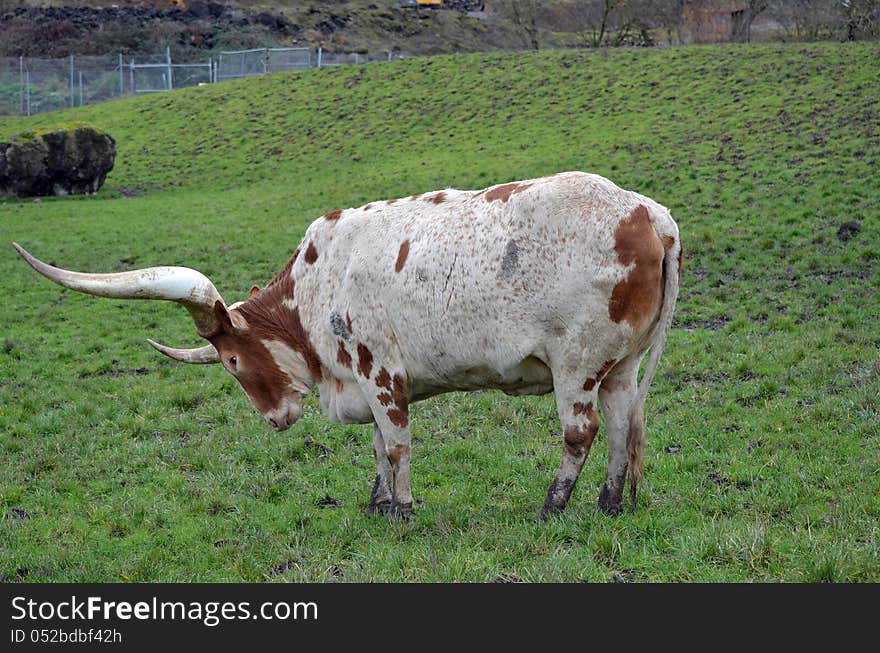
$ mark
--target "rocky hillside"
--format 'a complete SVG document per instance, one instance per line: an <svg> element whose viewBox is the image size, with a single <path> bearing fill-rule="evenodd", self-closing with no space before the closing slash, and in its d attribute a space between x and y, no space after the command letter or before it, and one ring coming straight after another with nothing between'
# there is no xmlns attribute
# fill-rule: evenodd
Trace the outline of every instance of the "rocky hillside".
<svg viewBox="0 0 880 653"><path fill-rule="evenodd" d="M500 12L470 11L483 8L484 3L474 0L454 0L442 10L408 7L394 0L368 0L321 2L277 2L268 9L242 3L234 5L198 0L153 0L124 4L99 1L75 6L36 7L13 0L0 0L0 56L61 57L71 54L87 55L112 53L135 54L154 54L169 46L175 59L182 60L223 50L280 45L320 45L331 51L393 51L411 54L427 54L521 48L525 43L518 31Z"/></svg>

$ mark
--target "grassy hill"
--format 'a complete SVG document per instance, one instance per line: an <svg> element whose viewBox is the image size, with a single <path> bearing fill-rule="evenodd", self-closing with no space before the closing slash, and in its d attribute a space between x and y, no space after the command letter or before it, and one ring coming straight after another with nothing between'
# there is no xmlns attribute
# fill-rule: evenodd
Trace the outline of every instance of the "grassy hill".
<svg viewBox="0 0 880 653"><path fill-rule="evenodd" d="M419 502L412 523L392 524L362 516L374 471L368 428L329 425L311 398L302 421L284 435L270 433L231 377L220 369L173 365L143 344L147 336L178 346L198 343L187 314L175 305L94 299L62 290L34 275L7 245L0 249L0 286L6 296L0 367L0 575L29 581L194 580L696 580L878 581L880 333L880 234L880 82L877 44L813 45L465 55L283 74L178 91L23 119L0 119L0 139L26 128L83 119L111 133L119 141L116 166L98 197L0 202L0 243L16 240L45 260L76 269L107 271L158 264L192 265L210 276L229 303L270 278L284 264L311 220L328 210L446 187L472 188L571 169L601 173L670 207L683 233L685 269L674 329L648 401L646 481L638 510L612 520L593 511L607 452L601 431L566 514L543 525L532 522L561 455L561 435L552 397L513 399L494 392L446 395L414 406L413 492Z"/></svg>

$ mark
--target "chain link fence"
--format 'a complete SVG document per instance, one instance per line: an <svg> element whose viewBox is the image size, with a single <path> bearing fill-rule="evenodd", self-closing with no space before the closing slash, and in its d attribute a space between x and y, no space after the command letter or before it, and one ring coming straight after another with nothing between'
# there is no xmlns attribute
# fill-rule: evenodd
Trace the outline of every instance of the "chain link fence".
<svg viewBox="0 0 880 653"><path fill-rule="evenodd" d="M209 59L202 63L174 64L171 59L170 52L166 50L165 55L158 55L133 57L126 61L121 58L119 64L122 68L120 87L122 96L164 91L213 82L214 60Z"/></svg>
<svg viewBox="0 0 880 653"><path fill-rule="evenodd" d="M62 59L0 58L0 115L32 115L44 112L106 101L130 96L277 72L391 60L405 58L402 54L386 52L372 54L350 53L328 53L319 48L262 48L250 50L221 52L216 60L212 58L200 63L173 63L168 48L164 54L150 56L126 57L122 55L90 56L72 56Z"/></svg>
<svg viewBox="0 0 880 653"><path fill-rule="evenodd" d="M389 52L377 53L356 53L322 52L319 48L318 53L318 67L326 67L384 61L390 61L394 59L401 59L405 57L401 54Z"/></svg>
<svg viewBox="0 0 880 653"><path fill-rule="evenodd" d="M218 59L215 79L218 81L267 74L271 72L288 71L313 67L312 49L308 48L262 48L237 51L221 52Z"/></svg>

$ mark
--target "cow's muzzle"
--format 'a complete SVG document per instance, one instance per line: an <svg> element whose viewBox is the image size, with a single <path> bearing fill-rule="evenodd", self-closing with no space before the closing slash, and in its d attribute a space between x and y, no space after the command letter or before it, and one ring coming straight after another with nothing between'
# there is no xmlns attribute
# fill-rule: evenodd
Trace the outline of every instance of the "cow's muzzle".
<svg viewBox="0 0 880 653"><path fill-rule="evenodd" d="M264 415L264 417L271 428L277 432L284 431L294 424L301 416L302 412L301 404L290 403L278 410Z"/></svg>

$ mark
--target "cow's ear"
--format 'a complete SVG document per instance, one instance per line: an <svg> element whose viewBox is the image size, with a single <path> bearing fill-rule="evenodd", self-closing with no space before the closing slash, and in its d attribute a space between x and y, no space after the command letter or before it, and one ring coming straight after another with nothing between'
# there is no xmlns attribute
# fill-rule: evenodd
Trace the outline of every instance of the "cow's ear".
<svg viewBox="0 0 880 653"><path fill-rule="evenodd" d="M255 284L250 290L249 297L253 297L256 294L261 290L259 286Z"/></svg>
<svg viewBox="0 0 880 653"><path fill-rule="evenodd" d="M221 330L225 333L231 335L243 335L247 330L248 326L245 318L236 311L229 310L221 300L217 300L214 304L214 312Z"/></svg>

